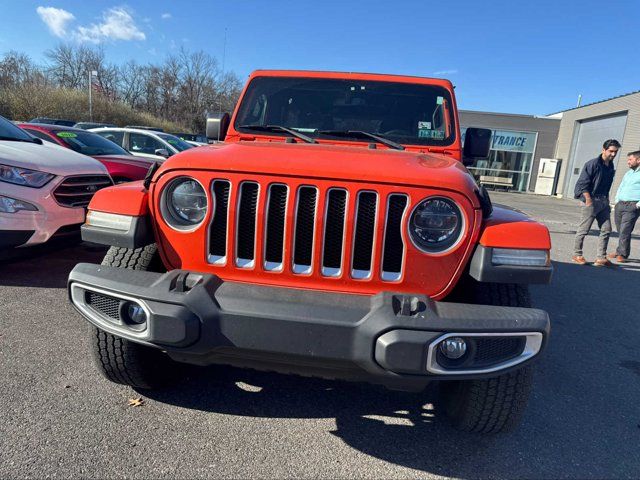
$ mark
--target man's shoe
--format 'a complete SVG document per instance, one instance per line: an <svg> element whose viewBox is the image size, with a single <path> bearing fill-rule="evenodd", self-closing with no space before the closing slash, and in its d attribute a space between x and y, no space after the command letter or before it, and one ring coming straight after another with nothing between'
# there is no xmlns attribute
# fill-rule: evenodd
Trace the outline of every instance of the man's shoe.
<svg viewBox="0 0 640 480"><path fill-rule="evenodd" d="M578 256L573 256L572 259L573 262L578 264L581 265L585 265L588 263L584 257L580 255Z"/></svg>
<svg viewBox="0 0 640 480"><path fill-rule="evenodd" d="M611 259L615 259L617 263L625 263L627 262L626 258L616 253L611 253L606 256Z"/></svg>
<svg viewBox="0 0 640 480"><path fill-rule="evenodd" d="M604 266L609 267L614 265L606 258L599 258L594 261L593 265L597 267L601 267Z"/></svg>

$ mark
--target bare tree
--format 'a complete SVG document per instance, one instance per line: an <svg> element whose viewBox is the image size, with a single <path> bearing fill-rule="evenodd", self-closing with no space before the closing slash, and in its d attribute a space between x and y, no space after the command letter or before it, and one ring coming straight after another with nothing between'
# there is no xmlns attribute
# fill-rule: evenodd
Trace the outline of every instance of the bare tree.
<svg viewBox="0 0 640 480"><path fill-rule="evenodd" d="M37 103L31 106L31 100L37 90L34 86L48 84L62 89L83 90L88 89L89 73L95 70L99 74L94 81L94 93L109 102L119 100L139 111L147 112L163 120L179 123L196 131L204 131L205 112L232 111L240 93L241 82L233 72L221 72L216 59L203 51L191 52L183 49L176 55L170 55L160 64L139 65L134 60L121 65L107 63L103 48L93 48L82 45L60 44L45 53L48 63L43 67L36 65L24 54L14 51L6 53L0 60L0 89L11 90L13 97L22 99L23 111L40 110ZM8 107L0 105L6 112Z"/></svg>
<svg viewBox="0 0 640 480"><path fill-rule="evenodd" d="M144 92L144 74L145 67L138 65L135 61L131 60L118 68L118 86L119 98L124 102L133 108L138 108L143 104Z"/></svg>
<svg viewBox="0 0 640 480"><path fill-rule="evenodd" d="M26 54L15 51L10 51L4 55L0 63L0 88L8 88L26 84L31 84L35 83L42 84L46 83L46 78L41 69L36 65L32 61Z"/></svg>

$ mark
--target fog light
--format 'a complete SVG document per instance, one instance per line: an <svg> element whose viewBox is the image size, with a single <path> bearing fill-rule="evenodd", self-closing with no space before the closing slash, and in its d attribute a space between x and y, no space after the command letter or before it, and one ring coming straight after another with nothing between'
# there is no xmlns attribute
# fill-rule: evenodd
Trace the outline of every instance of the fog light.
<svg viewBox="0 0 640 480"><path fill-rule="evenodd" d="M440 350L444 356L450 359L459 359L466 353L467 349L467 345L464 339L460 337L452 337L448 338L440 343Z"/></svg>
<svg viewBox="0 0 640 480"><path fill-rule="evenodd" d="M128 320L132 323L139 325L146 323L147 319L147 315L143 308L139 305L135 303L128 303L126 310Z"/></svg>

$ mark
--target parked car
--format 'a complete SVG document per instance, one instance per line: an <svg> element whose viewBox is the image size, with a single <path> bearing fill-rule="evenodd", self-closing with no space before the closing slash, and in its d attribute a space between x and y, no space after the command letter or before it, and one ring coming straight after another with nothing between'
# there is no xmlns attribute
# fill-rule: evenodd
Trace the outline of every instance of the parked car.
<svg viewBox="0 0 640 480"><path fill-rule="evenodd" d="M208 144L208 140L206 136L201 134L179 133L170 133L173 135L186 141L190 143L194 142L200 145Z"/></svg>
<svg viewBox="0 0 640 480"><path fill-rule="evenodd" d="M189 140L183 140L187 143L195 147L204 146L204 145L208 145L208 141L207 143L198 142Z"/></svg>
<svg viewBox="0 0 640 480"><path fill-rule="evenodd" d="M113 184L105 167L98 161L57 145L33 137L3 117L0 117L0 249L44 243L55 235L77 232L85 219L86 207L96 191Z"/></svg>
<svg viewBox="0 0 640 480"><path fill-rule="evenodd" d="M91 131L119 145L132 154L138 156L161 161L175 154L193 147L193 146L175 136L165 133L141 129L125 128L107 128L91 129Z"/></svg>
<svg viewBox="0 0 640 480"><path fill-rule="evenodd" d="M91 345L98 369L110 380L140 388L152 388L176 379L181 373L174 362L229 365L380 384L392 389L420 391L433 382L441 382L439 403L459 429L493 434L517 426L531 389L532 368L547 344L550 328L548 313L531 308L528 285L551 281L549 229L519 211L492 205L486 190L479 187L465 166L489 155L491 130L469 127L462 145L453 84L446 80L406 76L304 71L259 71L252 74L230 122L228 114L207 118L207 137L226 141L216 146L185 151L163 163L144 184L119 185L100 191L92 200L83 233L84 239L111 246L101 265L78 264L69 275L69 299L92 326Z"/></svg>
<svg viewBox="0 0 640 480"><path fill-rule="evenodd" d="M109 123L86 122L79 122L72 126L74 127L86 130L94 128L107 127L117 127L117 125Z"/></svg>
<svg viewBox="0 0 640 480"><path fill-rule="evenodd" d="M143 130L147 130L159 132L164 132L163 128L157 127L148 126L132 125L126 125L125 128L139 129Z"/></svg>
<svg viewBox="0 0 640 480"><path fill-rule="evenodd" d="M32 135L46 141L54 143L92 157L104 164L115 183L120 183L143 179L147 173L154 160L134 156L116 144L93 132L81 129L51 125L24 123L18 125Z"/></svg>
<svg viewBox="0 0 640 480"><path fill-rule="evenodd" d="M73 120L59 119L43 117L36 117L38 118L31 119L28 123L50 124L55 125L69 126L73 126L77 123Z"/></svg>

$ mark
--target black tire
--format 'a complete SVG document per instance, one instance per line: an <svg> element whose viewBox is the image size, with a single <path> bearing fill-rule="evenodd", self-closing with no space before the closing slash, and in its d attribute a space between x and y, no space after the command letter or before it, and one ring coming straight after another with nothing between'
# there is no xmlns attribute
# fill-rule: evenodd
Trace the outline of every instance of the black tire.
<svg viewBox="0 0 640 480"><path fill-rule="evenodd" d="M176 379L179 366L160 350L144 346L113 335L91 325L90 330L90 344L94 362L102 374L110 381L140 389L155 389L172 384Z"/></svg>
<svg viewBox="0 0 640 480"><path fill-rule="evenodd" d="M179 372L178 364L172 361L165 353L158 349L145 346L113 335L91 325L89 335L90 348L94 362L102 374L108 379L113 382L141 389L153 389L168 385L174 382ZM141 248L131 249L116 247L110 247L101 265L137 270L154 271L164 271L155 243Z"/></svg>
<svg viewBox="0 0 640 480"><path fill-rule="evenodd" d="M158 272L162 272L167 271L162 264L157 248L157 244L151 244L144 247L135 249L131 249L120 247L110 247L105 256L101 264L103 265L129 269Z"/></svg>
<svg viewBox="0 0 640 480"><path fill-rule="evenodd" d="M519 369L493 378L478 380L445 381L441 386L441 395L447 415L455 427L463 431L490 434L508 432L514 430L520 422L530 394L532 382L532 366L525 366ZM489 305L531 307L531 301L527 285L509 284L483 283L468 280L463 287L465 292L458 291L460 300L469 303Z"/></svg>

